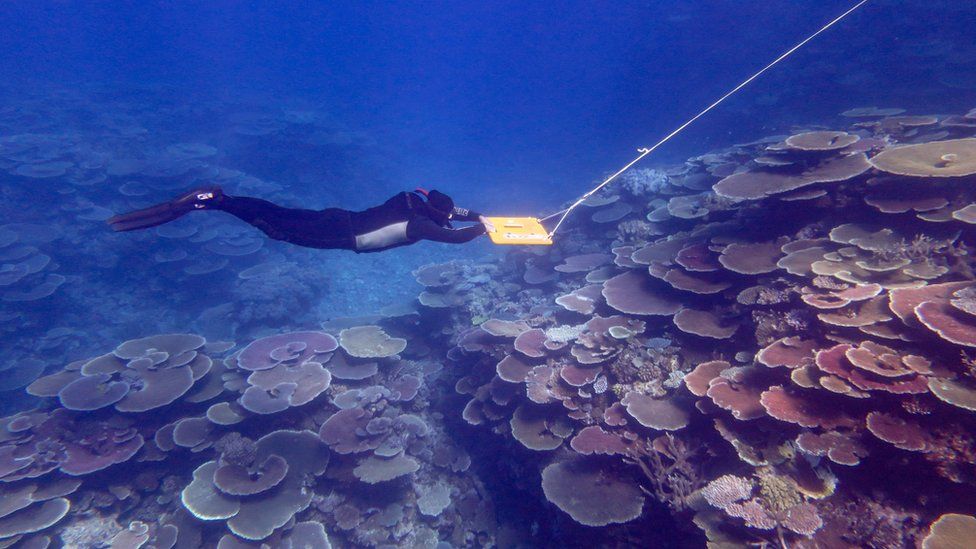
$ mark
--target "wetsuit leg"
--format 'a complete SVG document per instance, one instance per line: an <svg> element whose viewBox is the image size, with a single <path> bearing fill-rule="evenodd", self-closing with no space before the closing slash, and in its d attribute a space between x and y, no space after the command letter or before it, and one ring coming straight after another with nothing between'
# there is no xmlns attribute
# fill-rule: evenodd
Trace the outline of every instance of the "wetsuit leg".
<svg viewBox="0 0 976 549"><path fill-rule="evenodd" d="M106 221L114 231L128 231L144 229L164 224L179 218L192 211L211 208L223 198L222 190L218 187L203 187L193 190L173 200L142 209L114 216Z"/></svg>
<svg viewBox="0 0 976 549"><path fill-rule="evenodd" d="M271 238L306 247L326 249L354 249L355 241L351 226L349 211L336 208L316 210L285 208L265 200L248 197L225 196L213 208L227 212L258 228Z"/></svg>

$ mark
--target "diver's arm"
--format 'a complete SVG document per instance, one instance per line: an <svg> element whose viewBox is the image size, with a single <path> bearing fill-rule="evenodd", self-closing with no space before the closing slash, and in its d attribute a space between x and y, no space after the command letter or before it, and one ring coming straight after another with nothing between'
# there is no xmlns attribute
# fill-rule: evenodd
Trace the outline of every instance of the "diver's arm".
<svg viewBox="0 0 976 549"><path fill-rule="evenodd" d="M452 213L451 219L464 222L477 222L482 224L486 228L487 232L494 232L496 227L485 217L481 214L472 210L464 209L466 208L455 207Z"/></svg>
<svg viewBox="0 0 976 549"><path fill-rule="evenodd" d="M479 224L459 229L449 229L439 226L431 220L422 218L410 220L407 226L407 236L412 240L428 240L440 242L460 244L468 242L481 235L485 234L486 230L484 225Z"/></svg>
<svg viewBox="0 0 976 549"><path fill-rule="evenodd" d="M469 209L454 207L451 219L464 222L480 222L481 214Z"/></svg>

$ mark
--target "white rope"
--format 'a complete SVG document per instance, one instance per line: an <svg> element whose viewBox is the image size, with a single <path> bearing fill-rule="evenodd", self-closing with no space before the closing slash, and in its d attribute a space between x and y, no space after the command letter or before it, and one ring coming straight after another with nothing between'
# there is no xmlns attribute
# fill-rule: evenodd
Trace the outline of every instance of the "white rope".
<svg viewBox="0 0 976 549"><path fill-rule="evenodd" d="M562 216L549 234L549 238L551 239L568 215L588 198L611 182L635 164L664 144L694 122L712 110L741 89L825 31L865 4L869 0L860 0L858 3L788 50L773 61L741 83L673 131L651 147L638 149L640 155L581 197L566 209L541 219L545 221L562 213Z"/></svg>

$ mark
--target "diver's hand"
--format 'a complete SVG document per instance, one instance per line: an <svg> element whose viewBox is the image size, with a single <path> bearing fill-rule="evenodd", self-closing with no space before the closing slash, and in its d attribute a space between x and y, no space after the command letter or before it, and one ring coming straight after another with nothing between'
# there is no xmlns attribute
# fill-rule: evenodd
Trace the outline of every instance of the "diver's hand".
<svg viewBox="0 0 976 549"><path fill-rule="evenodd" d="M487 218L483 216L479 216L479 222L484 225L487 232L491 233L496 232L496 228Z"/></svg>

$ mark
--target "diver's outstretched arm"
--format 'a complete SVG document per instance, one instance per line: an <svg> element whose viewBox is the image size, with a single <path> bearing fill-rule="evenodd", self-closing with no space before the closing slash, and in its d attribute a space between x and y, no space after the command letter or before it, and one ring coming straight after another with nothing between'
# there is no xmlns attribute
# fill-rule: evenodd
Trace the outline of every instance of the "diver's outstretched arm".
<svg viewBox="0 0 976 549"><path fill-rule="evenodd" d="M485 228L487 232L495 232L495 227L485 216L475 211L455 206L452 213L451 219L459 221L476 222L481 223Z"/></svg>
<svg viewBox="0 0 976 549"><path fill-rule="evenodd" d="M114 216L106 221L113 230L121 232L150 228L172 221L194 210L210 208L218 204L223 197L223 191L218 187L207 187L194 190L173 200L152 206L148 208Z"/></svg>
<svg viewBox="0 0 976 549"><path fill-rule="evenodd" d="M407 236L413 240L426 240L456 244L465 243L472 240L477 237L486 233L486 227L481 224L474 225L458 229L450 229L442 227L428 218L412 220L407 226Z"/></svg>

